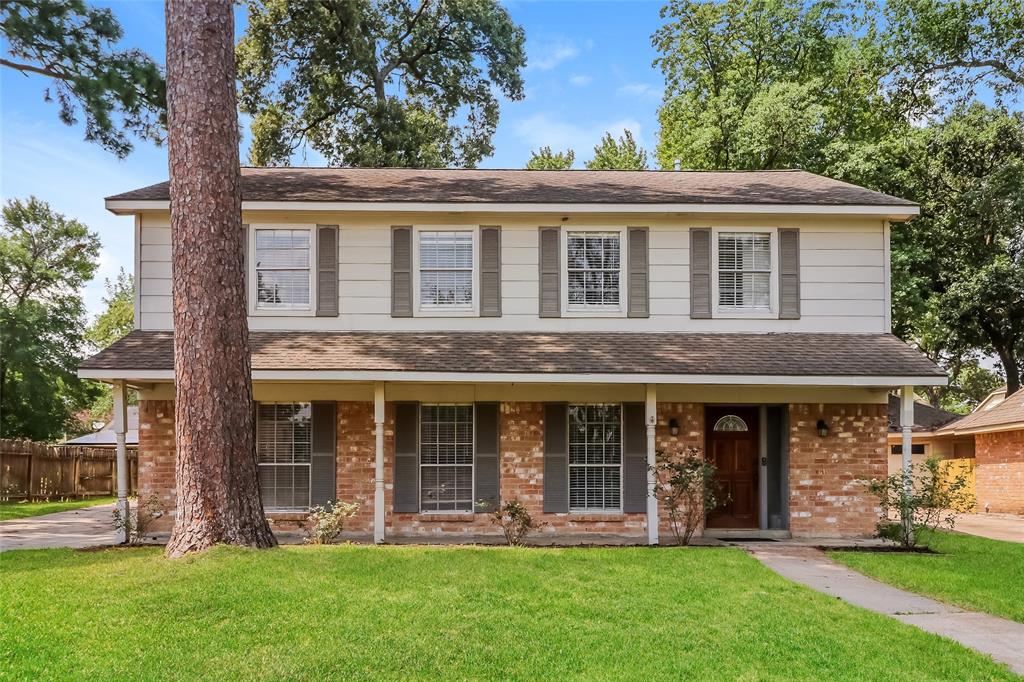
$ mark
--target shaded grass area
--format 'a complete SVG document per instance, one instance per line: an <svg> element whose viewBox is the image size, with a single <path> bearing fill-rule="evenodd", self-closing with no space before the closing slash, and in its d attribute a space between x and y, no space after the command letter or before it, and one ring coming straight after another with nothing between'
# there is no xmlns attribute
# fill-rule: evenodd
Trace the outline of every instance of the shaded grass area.
<svg viewBox="0 0 1024 682"><path fill-rule="evenodd" d="M198 557L168 562L157 549L101 551L42 550L0 553L0 659L13 678L256 679L761 679L1014 679L1008 670L956 644L789 583L736 549L537 549L429 547L306 546L259 551L220 547Z"/></svg>
<svg viewBox="0 0 1024 682"><path fill-rule="evenodd" d="M115 502L117 498L110 496L83 499L61 500L31 502L18 502L12 501L0 502L0 522L8 520L32 517L37 516Z"/></svg>
<svg viewBox="0 0 1024 682"><path fill-rule="evenodd" d="M1024 623L1024 544L940 531L923 535L922 542L936 553L880 553L831 551L830 557L862 573L892 585L962 607L985 612Z"/></svg>

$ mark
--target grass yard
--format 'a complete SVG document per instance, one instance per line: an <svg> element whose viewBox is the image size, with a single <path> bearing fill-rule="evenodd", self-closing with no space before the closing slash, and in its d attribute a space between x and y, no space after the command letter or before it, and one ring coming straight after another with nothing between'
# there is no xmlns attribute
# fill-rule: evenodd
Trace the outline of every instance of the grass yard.
<svg viewBox="0 0 1024 682"><path fill-rule="evenodd" d="M200 556L170 563L154 548L89 552L62 549L0 553L0 677L7 679L359 679L708 679L1015 679L1008 670L956 644L802 588L775 575L740 550L720 548L668 549L529 549L446 547L292 547L261 551L222 547Z"/></svg>
<svg viewBox="0 0 1024 682"><path fill-rule="evenodd" d="M41 502L18 502L12 501L0 502L0 522L13 519L25 518L66 511L115 502L116 497L94 497L96 498Z"/></svg>
<svg viewBox="0 0 1024 682"><path fill-rule="evenodd" d="M946 532L935 532L922 538L924 543L939 554L872 553L862 552L829 552L832 558L860 572L887 583L955 605L1000 616L1024 623L1024 544Z"/></svg>

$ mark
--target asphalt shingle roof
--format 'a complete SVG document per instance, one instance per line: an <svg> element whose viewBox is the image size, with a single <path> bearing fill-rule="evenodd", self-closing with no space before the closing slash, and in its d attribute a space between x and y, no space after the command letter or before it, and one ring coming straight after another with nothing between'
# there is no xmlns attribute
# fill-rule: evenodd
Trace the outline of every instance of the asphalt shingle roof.
<svg viewBox="0 0 1024 682"><path fill-rule="evenodd" d="M913 431L931 432L946 424L959 419L962 415L937 408L925 403L914 401L914 422L912 426ZM889 430L895 432L901 430L901 401L899 397L890 395L888 402L888 412Z"/></svg>
<svg viewBox="0 0 1024 682"><path fill-rule="evenodd" d="M948 424L941 429L942 432L969 433L978 430L984 430L1002 426L1007 426L1024 423L1024 390L1019 390L991 408L979 410L965 416L961 419Z"/></svg>

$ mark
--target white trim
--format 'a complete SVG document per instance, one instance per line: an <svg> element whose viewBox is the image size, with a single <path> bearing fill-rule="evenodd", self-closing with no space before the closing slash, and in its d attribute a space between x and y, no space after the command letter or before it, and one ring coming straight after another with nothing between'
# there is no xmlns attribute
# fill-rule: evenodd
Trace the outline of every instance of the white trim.
<svg viewBox="0 0 1024 682"><path fill-rule="evenodd" d="M779 264L778 255L778 227L741 227L725 226L711 228L711 279L712 317L720 319L778 319L779 312L778 297L779 299L778 282ZM722 233L768 233L770 238L770 247L771 270L769 274L769 309L746 309L721 306L719 302L719 267L718 250L719 238Z"/></svg>
<svg viewBox="0 0 1024 682"><path fill-rule="evenodd" d="M479 317L480 282L479 251L479 226L469 225L413 225L413 283L414 317ZM421 232L470 232L472 236L472 303L470 307L423 306L420 296L421 285L420 268L420 236Z"/></svg>
<svg viewBox="0 0 1024 682"><path fill-rule="evenodd" d="M884 329L886 333L891 333L892 322L891 315L892 303L891 280L891 230L890 221L887 220L883 222L883 247L884 269L883 275L884 307Z"/></svg>
<svg viewBox="0 0 1024 682"><path fill-rule="evenodd" d="M628 250L627 226L577 226L560 229L560 258L559 269L561 296L560 304L563 318L622 318L626 316L628 296L628 273L626 269L629 255ZM603 233L608 234L617 233L619 238L619 300L617 306L570 306L568 286L568 240L570 233Z"/></svg>
<svg viewBox="0 0 1024 682"><path fill-rule="evenodd" d="M1017 421L987 426L971 427L962 430L958 429L941 430L934 432L934 436L947 436L952 435L956 436L963 435L973 435L983 433L1003 432L1007 431L1024 430L1024 421ZM921 435L916 432L915 435Z"/></svg>
<svg viewBox="0 0 1024 682"><path fill-rule="evenodd" d="M304 202L282 201L242 201L242 211L345 211L379 213L414 212L434 213L439 212L566 213L742 213L776 215L792 214L813 215L844 215L877 216L897 221L905 220L920 213L919 207L900 205L828 205L743 203L739 204L648 203L642 204L616 203L500 203L478 202ZM170 200L108 200L104 201L106 209L116 214L125 214L137 211L170 211Z"/></svg>
<svg viewBox="0 0 1024 682"><path fill-rule="evenodd" d="M254 317L277 316L304 317L315 317L317 296L316 287L316 272L318 261L318 236L316 224L250 223L247 232L248 246L247 250L248 260L246 264L247 284L249 291L248 315ZM307 230L310 236L309 257L309 305L305 307L259 308L256 271L256 231L269 229L296 230Z"/></svg>
<svg viewBox="0 0 1024 682"><path fill-rule="evenodd" d="M366 382L439 383L586 384L595 383L618 384L721 385L746 386L811 386L894 387L906 385L931 386L946 386L949 380L944 376L922 376L746 375L679 374L515 373L469 373L369 370L258 370L252 370L252 379L256 381L295 381ZM174 379L174 370L138 370L78 369L78 376L82 379L140 381L165 381Z"/></svg>

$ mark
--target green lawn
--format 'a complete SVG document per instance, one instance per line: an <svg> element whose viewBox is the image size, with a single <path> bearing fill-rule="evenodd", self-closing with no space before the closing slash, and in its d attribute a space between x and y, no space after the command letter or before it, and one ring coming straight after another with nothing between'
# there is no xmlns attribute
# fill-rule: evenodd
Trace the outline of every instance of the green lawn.
<svg viewBox="0 0 1024 682"><path fill-rule="evenodd" d="M66 500L62 501L58 500L43 502L0 502L0 522L8 520L38 516L102 504L110 503L116 501L116 497L96 497L86 499Z"/></svg>
<svg viewBox="0 0 1024 682"><path fill-rule="evenodd" d="M101 551L43 550L0 553L0 677L11 679L353 679L738 679L1014 679L1008 670L956 644L797 586L775 575L740 550L723 548L663 549L541 549L337 546L333 547L287 547L266 551L221 547L199 557L169 562L155 548Z"/></svg>
<svg viewBox="0 0 1024 682"><path fill-rule="evenodd" d="M832 558L860 572L893 585L956 605L1024 622L1024 544L994 540L955 533L937 532L923 536L923 542L939 554L924 554L849 552L836 551L829 553Z"/></svg>

